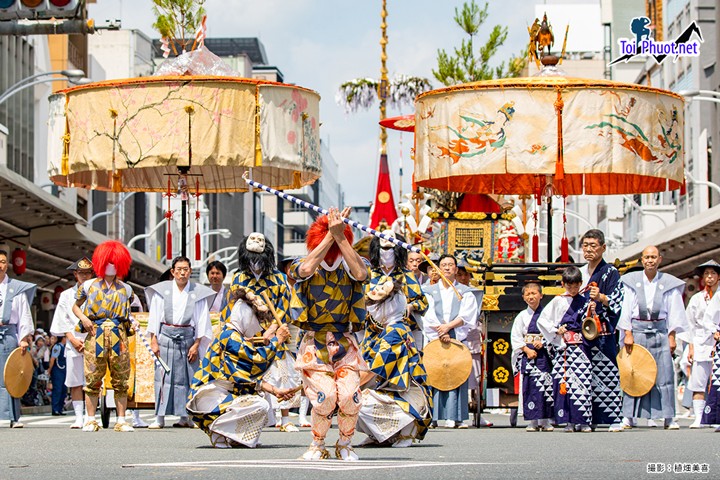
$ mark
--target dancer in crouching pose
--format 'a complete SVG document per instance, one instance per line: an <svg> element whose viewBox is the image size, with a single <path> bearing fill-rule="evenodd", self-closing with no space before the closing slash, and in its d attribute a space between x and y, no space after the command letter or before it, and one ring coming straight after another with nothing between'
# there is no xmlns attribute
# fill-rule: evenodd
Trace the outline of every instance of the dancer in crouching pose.
<svg viewBox="0 0 720 480"><path fill-rule="evenodd" d="M234 290L235 302L229 319L219 336L215 338L203 359L201 368L194 376L187 411L195 423L209 435L211 444L217 448L228 448L244 446L253 448L257 445L260 434L268 422L269 402L261 392L266 392L282 400L290 399L296 392L286 389L277 389L261 379L275 358L279 347L289 338L288 326L273 326L267 329L261 337L254 337L262 330L261 323L266 324L272 321L272 314L262 300L247 289L239 288Z"/></svg>
<svg viewBox="0 0 720 480"><path fill-rule="evenodd" d="M368 440L363 444L378 443L388 443L400 448L411 446L414 440L423 440L431 421L432 395L429 387L425 386L426 374L420 353L416 347L410 327L403 320L407 307L407 300L403 292L403 283L385 276L368 291L366 301L367 310L379 327L379 333L367 333L362 346L363 356L370 369L370 374L374 377L363 392L363 402L357 425L358 430L368 435Z"/></svg>

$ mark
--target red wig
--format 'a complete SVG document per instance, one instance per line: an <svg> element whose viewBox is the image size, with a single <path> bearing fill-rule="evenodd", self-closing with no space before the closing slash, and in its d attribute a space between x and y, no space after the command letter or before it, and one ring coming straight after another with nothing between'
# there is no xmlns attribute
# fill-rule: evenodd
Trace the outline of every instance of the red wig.
<svg viewBox="0 0 720 480"><path fill-rule="evenodd" d="M309 253L320 244L327 234L329 230L328 225L328 215L323 215L316 220L308 229L306 239L306 245ZM329 264L334 263L340 254L340 248L334 241L326 255L324 260ZM351 227L345 223L344 235L348 242L352 245L354 240L354 236Z"/></svg>
<svg viewBox="0 0 720 480"><path fill-rule="evenodd" d="M115 267L117 272L116 276L120 279L124 279L129 273L132 260L129 250L120 241L111 240L102 243L95 248L92 260L93 268L98 277L104 277L107 265L112 263Z"/></svg>

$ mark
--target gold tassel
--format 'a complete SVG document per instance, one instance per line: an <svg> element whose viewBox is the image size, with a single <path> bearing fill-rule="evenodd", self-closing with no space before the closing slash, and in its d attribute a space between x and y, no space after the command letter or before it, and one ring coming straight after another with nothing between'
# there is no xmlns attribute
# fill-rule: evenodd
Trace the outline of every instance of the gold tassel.
<svg viewBox="0 0 720 480"><path fill-rule="evenodd" d="M256 89L256 105L255 128L255 147L254 166L258 167L262 166L262 150L260 140L260 103L259 86Z"/></svg>
<svg viewBox="0 0 720 480"><path fill-rule="evenodd" d="M564 180L564 160L563 143L562 128L563 130L562 121L562 117L564 105L561 89L557 89L557 98L554 104L557 116L557 148L558 148L556 165L555 178L557 180Z"/></svg>
<svg viewBox="0 0 720 480"><path fill-rule="evenodd" d="M115 160L115 156L117 141L117 136L116 129L117 118L118 114L116 110L111 108L109 111L110 115L113 120L113 140L112 161L111 184L111 192L118 193L122 191L122 180L121 173L116 169Z"/></svg>

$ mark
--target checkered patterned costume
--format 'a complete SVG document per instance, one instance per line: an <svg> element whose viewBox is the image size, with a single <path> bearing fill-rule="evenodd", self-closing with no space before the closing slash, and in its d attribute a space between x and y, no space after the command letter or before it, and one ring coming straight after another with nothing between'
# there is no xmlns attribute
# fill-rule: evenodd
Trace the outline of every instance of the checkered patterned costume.
<svg viewBox="0 0 720 480"><path fill-rule="evenodd" d="M84 349L84 358L86 385L85 392L94 397L99 395L106 369L110 371L111 383L116 398L127 398L128 384L130 373L130 358L127 337L133 335L134 331L129 322L133 292L130 286L116 279L110 286L101 277L86 281L77 291L76 300L85 302L84 310L87 316L95 325L95 336L88 335L85 340Z"/></svg>
<svg viewBox="0 0 720 480"><path fill-rule="evenodd" d="M275 359L278 346L278 338L273 338L268 346L262 345L255 345L226 323L219 336L215 338L202 361L202 365L193 379L187 410L196 424L207 433L214 447L227 448L241 444L251 447L255 446L263 427L267 425L268 402L257 394L262 377Z"/></svg>

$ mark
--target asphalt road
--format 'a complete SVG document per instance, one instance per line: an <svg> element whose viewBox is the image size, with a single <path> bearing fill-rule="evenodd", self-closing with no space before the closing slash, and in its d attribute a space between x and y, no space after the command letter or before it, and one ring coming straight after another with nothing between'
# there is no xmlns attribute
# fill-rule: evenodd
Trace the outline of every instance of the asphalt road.
<svg viewBox="0 0 720 480"><path fill-rule="evenodd" d="M113 480L147 478L254 479L319 479L349 475L354 479L447 479L475 478L494 479L523 478L546 479L569 478L660 478L675 477L720 478L720 434L711 429L688 430L689 420L680 419L682 430L674 431L643 427L620 433L563 433L561 429L548 433L528 433L522 428L510 428L507 415L486 415L496 426L492 428L457 430L440 428L430 431L424 442L405 449L381 448L357 448L360 462L348 463L333 460L306 462L296 460L305 450L311 439L309 429L305 428L299 433L282 433L268 427L261 436L262 446L255 449L218 450L211 447L205 434L199 430L165 428L159 431L137 430L132 433L115 433L111 429L89 434L68 428L72 418L43 416L24 417L25 429L9 429L6 422L0 424L0 479L93 479ZM707 468L707 473L676 473L669 471L678 468ZM330 447L338 437L334 427L327 438ZM665 472L648 474L648 464ZM356 444L365 436L356 434Z"/></svg>

